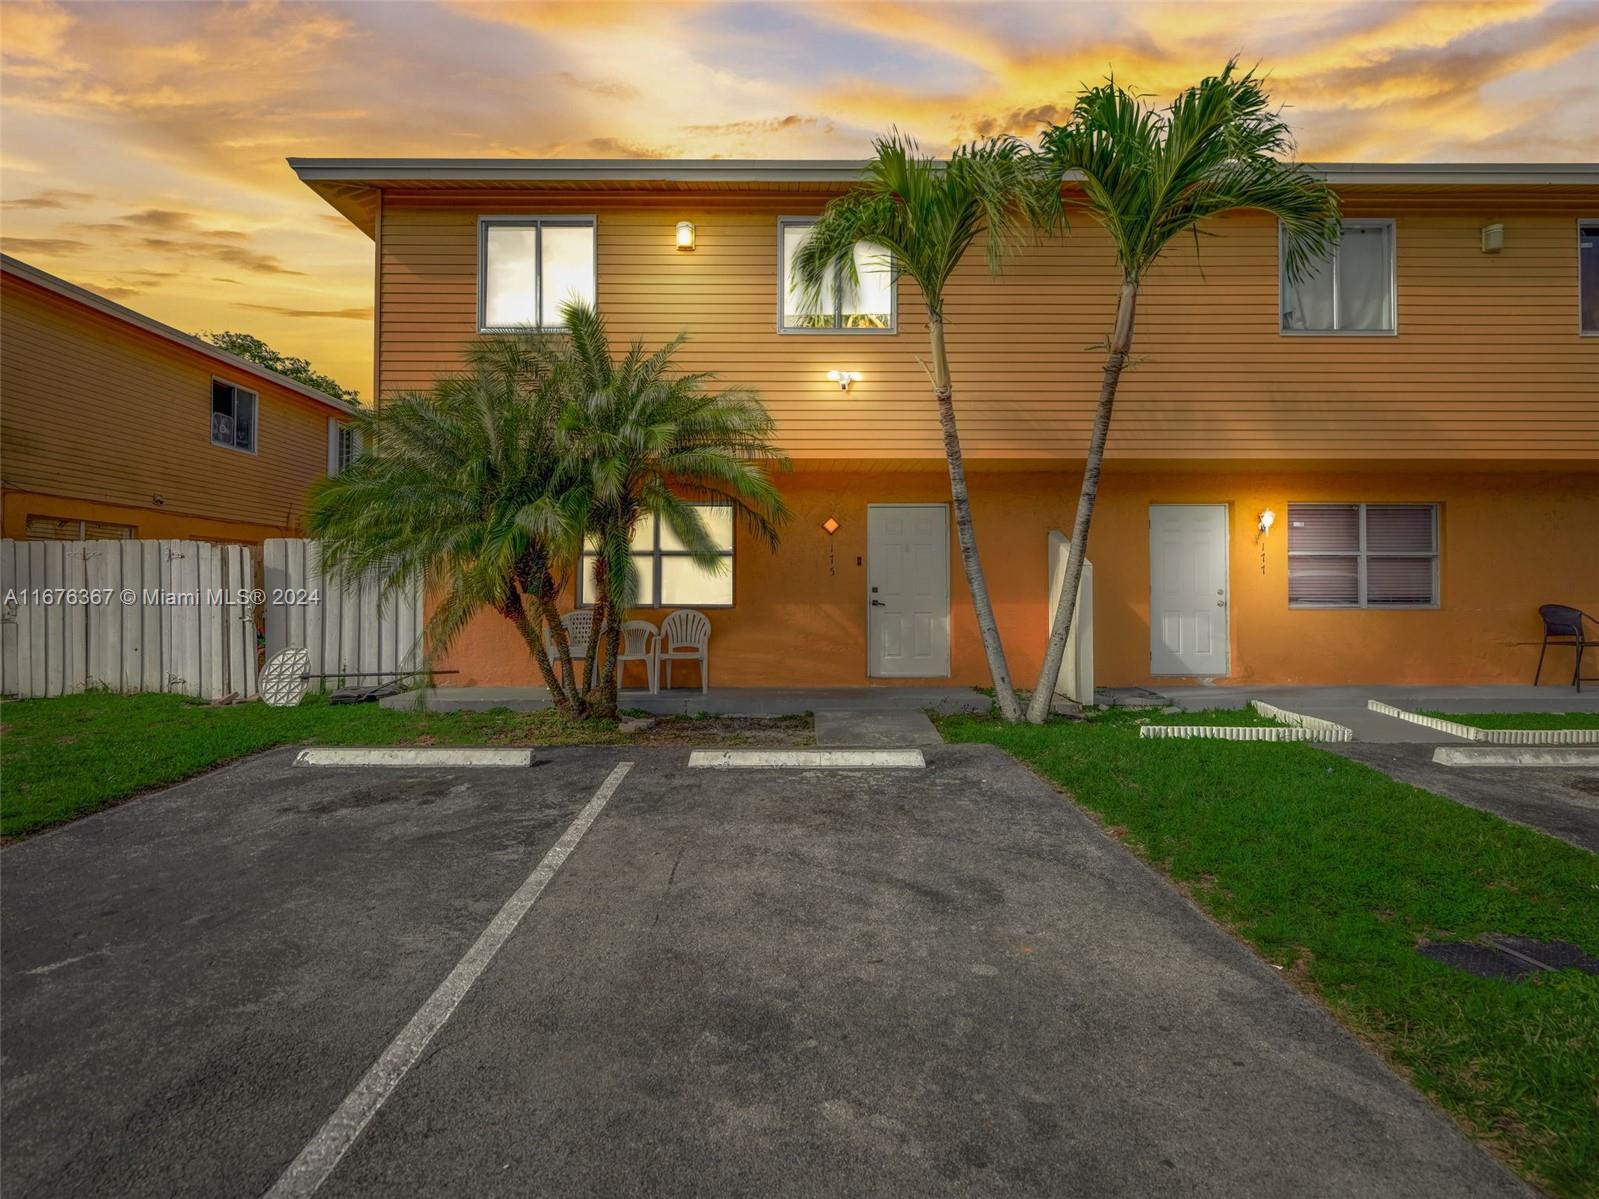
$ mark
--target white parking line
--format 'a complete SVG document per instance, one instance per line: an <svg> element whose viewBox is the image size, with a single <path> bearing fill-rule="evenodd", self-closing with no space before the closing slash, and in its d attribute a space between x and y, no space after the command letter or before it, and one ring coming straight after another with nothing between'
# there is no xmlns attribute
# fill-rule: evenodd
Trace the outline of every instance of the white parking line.
<svg viewBox="0 0 1599 1199"><path fill-rule="evenodd" d="M612 797L633 763L619 763L564 833L500 910L460 961L356 1085L349 1095L266 1193L266 1199L312 1196L330 1174L477 980Z"/></svg>

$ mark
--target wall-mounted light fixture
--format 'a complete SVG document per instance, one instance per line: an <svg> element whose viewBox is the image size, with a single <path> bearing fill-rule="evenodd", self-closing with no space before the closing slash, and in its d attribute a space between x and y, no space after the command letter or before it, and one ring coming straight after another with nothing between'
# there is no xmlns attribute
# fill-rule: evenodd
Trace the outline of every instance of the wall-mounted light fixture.
<svg viewBox="0 0 1599 1199"><path fill-rule="evenodd" d="M1276 515L1274 511L1268 508L1260 512L1257 519L1257 529L1262 536L1267 535L1275 523Z"/></svg>
<svg viewBox="0 0 1599 1199"><path fill-rule="evenodd" d="M694 251L696 247L696 228L693 222L686 220L676 223L675 240L676 248L680 251Z"/></svg>
<svg viewBox="0 0 1599 1199"><path fill-rule="evenodd" d="M1486 254L1498 253L1504 248L1504 227L1502 223L1491 223L1481 228L1481 251Z"/></svg>
<svg viewBox="0 0 1599 1199"><path fill-rule="evenodd" d="M828 380L838 383L840 391L848 391L853 383L860 380L861 376L857 372L836 370L829 370L827 374Z"/></svg>

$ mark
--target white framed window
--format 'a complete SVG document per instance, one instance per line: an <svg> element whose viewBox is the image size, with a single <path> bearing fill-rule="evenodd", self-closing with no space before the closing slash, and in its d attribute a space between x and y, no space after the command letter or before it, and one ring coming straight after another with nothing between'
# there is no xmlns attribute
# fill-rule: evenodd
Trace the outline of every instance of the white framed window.
<svg viewBox="0 0 1599 1199"><path fill-rule="evenodd" d="M1367 504L1289 503L1288 508L1288 587L1290 608L1436 608L1439 603L1438 504Z"/></svg>
<svg viewBox="0 0 1599 1199"><path fill-rule="evenodd" d="M815 218L783 217L778 220L778 330L783 333L895 333L897 322L897 300L891 257L885 248L863 241L854 245L855 283L840 278L835 270L823 292L823 303L818 307L807 305L793 269L794 259L816 222Z"/></svg>
<svg viewBox="0 0 1599 1199"><path fill-rule="evenodd" d="M1580 331L1583 335L1599 335L1599 219L1581 219L1578 224L1579 294Z"/></svg>
<svg viewBox="0 0 1599 1199"><path fill-rule="evenodd" d="M360 449L360 440L359 433L353 425L341 422L334 418L328 418L328 456L327 471L330 476L339 474L354 460Z"/></svg>
<svg viewBox="0 0 1599 1199"><path fill-rule="evenodd" d="M733 606L733 566L734 552L733 511L729 504L694 504L723 561L715 571L696 563L671 529L648 514L636 524L629 550L640 580L635 608L669 607L724 608ZM585 550L579 574L577 603L586 607L594 602L595 555Z"/></svg>
<svg viewBox="0 0 1599 1199"><path fill-rule="evenodd" d="M137 527L107 522L29 514L26 519L24 539L32 541L52 540L63 541L108 540L129 540L134 538Z"/></svg>
<svg viewBox="0 0 1599 1199"><path fill-rule="evenodd" d="M1393 220L1347 220L1342 223L1340 240L1329 256L1311 265L1298 281L1290 282L1286 268L1286 252L1279 228L1280 257L1279 281L1281 332L1286 333L1377 335L1396 333L1395 229Z"/></svg>
<svg viewBox="0 0 1599 1199"><path fill-rule="evenodd" d="M597 298L597 260L596 218L590 216L480 217L479 221L478 331L502 332L529 327L553 329L561 328L561 307L574 299L593 306Z"/></svg>
<svg viewBox="0 0 1599 1199"><path fill-rule="evenodd" d="M258 403L257 393L221 379L212 378L211 442L215 445L250 453L256 451Z"/></svg>

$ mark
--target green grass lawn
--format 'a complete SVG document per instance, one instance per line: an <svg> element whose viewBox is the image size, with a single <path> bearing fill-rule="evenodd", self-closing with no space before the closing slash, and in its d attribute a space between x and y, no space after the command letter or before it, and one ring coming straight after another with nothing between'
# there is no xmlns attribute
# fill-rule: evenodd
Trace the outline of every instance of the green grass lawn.
<svg viewBox="0 0 1599 1199"><path fill-rule="evenodd" d="M1090 719L1168 725L1247 727L1284 727L1283 722L1260 714L1250 706L1240 709L1210 709L1198 711L1168 712L1150 709L1120 709L1090 710Z"/></svg>
<svg viewBox="0 0 1599 1199"><path fill-rule="evenodd" d="M359 745L432 744L540 744L604 743L624 739L613 724L575 726L553 713L409 713L384 710L373 704L331 706L320 696L310 696L297 708L272 708L258 702L214 708L176 695L87 693L53 699L17 701L0 704L0 835L15 836L82 815L139 792L172 783L227 761L282 744Z"/></svg>
<svg viewBox="0 0 1599 1199"><path fill-rule="evenodd" d="M1599 978L1568 970L1516 982L1477 979L1421 957L1414 948L1421 939L1469 939L1496 932L1573 941L1599 956L1599 857L1565 843L1390 779L1378 772L1302 743L1139 740L1135 713L1112 711L1079 723L1008 727L986 717L949 717L938 722L947 740L989 742L1004 748L1066 790L1128 846L1177 881L1205 908L1326 1005L1334 1015L1535 1182L1562 1196L1599 1195Z"/></svg>
<svg viewBox="0 0 1599 1199"><path fill-rule="evenodd" d="M1422 714L1445 719L1477 728L1523 730L1556 730L1599 729L1599 712L1552 713L1548 712L1513 713L1461 713L1434 711L1427 711Z"/></svg>

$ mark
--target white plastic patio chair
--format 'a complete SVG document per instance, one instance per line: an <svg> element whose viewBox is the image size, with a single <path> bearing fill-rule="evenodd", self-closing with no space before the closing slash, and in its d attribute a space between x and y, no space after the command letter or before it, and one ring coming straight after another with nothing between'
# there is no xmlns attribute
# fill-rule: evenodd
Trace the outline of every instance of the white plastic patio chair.
<svg viewBox="0 0 1599 1199"><path fill-rule="evenodd" d="M590 651L589 646L594 634L594 616L591 610L579 609L562 616L561 622L566 632L571 657L574 662L587 658ZM546 627L543 637L546 651L552 663L558 663L557 649L553 638Z"/></svg>
<svg viewBox="0 0 1599 1199"><path fill-rule="evenodd" d="M658 693L658 664L656 653L659 631L653 623L641 620L630 620L623 623L620 654L618 660L618 688L624 681L626 663L636 661L644 664L650 694Z"/></svg>
<svg viewBox="0 0 1599 1199"><path fill-rule="evenodd" d="M673 610L662 622L657 649L658 662L666 665L666 688L672 687L672 663L679 660L698 661L703 693L708 691L708 645L710 634L710 623L707 617L698 610Z"/></svg>

